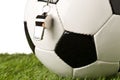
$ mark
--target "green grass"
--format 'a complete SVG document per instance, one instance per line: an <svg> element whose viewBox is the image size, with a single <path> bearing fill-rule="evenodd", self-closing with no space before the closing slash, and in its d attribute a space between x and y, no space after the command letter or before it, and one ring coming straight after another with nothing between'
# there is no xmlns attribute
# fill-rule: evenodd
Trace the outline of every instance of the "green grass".
<svg viewBox="0 0 120 80"><path fill-rule="evenodd" d="M11 54L13 55L5 54L0 54L0 80L94 80L92 79L73 79L68 77L66 78L60 77L57 75L51 72L41 64L39 60L33 55L35 54ZM120 75L119 74L109 77L106 78L106 77L94 79L95 80L120 80Z"/></svg>

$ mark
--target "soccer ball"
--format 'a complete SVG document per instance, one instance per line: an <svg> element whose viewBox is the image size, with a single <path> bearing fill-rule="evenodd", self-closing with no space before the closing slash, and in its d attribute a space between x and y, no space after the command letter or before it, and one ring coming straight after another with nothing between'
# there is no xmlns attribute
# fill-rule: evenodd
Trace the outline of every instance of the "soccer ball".
<svg viewBox="0 0 120 80"><path fill-rule="evenodd" d="M49 2L46 0L29 0L26 7L25 12L25 21L24 23L25 27L25 31L27 39L31 48L39 60L50 70L62 76L83 77L93 77L106 76L114 74L118 72L119 72L120 63L120 0L49 0ZM45 24L49 26L51 27L45 29L41 26L45 25ZM46 19L49 15L50 17L46 22ZM46 11L47 15L44 14ZM46 4L48 6L45 8Z"/></svg>

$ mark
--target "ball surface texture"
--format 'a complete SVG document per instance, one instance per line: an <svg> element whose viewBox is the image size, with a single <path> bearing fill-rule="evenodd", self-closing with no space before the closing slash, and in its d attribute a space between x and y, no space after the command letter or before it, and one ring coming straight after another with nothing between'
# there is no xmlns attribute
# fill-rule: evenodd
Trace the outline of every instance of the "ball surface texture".
<svg viewBox="0 0 120 80"><path fill-rule="evenodd" d="M35 54L38 59L50 70L61 76L70 76L74 78L77 77L94 77L107 76L115 74L119 72L120 66L120 13L120 0L67 0L50 0L48 4L48 0L29 0L26 5L24 21L25 33L29 44L32 50ZM46 9L45 11L45 6L47 6Z"/></svg>

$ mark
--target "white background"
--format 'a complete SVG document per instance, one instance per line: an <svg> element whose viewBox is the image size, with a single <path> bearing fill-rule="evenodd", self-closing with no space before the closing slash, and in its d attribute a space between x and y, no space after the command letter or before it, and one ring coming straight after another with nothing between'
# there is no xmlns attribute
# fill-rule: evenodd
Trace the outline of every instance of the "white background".
<svg viewBox="0 0 120 80"><path fill-rule="evenodd" d="M11 54L12 53L17 53L15 52L22 53L31 53L31 49L30 49L25 36L24 29L23 20L24 22L24 13L25 5L27 1L28 0L0 0L0 53L4 53L6 52Z"/></svg>

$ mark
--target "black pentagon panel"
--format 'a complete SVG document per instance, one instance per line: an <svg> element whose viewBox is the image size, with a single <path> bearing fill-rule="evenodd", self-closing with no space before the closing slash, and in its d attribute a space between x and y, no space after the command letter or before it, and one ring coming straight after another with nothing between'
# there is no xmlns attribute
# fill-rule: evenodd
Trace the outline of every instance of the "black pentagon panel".
<svg viewBox="0 0 120 80"><path fill-rule="evenodd" d="M112 7L113 13L114 14L120 15L120 0L110 0L110 3Z"/></svg>
<svg viewBox="0 0 120 80"><path fill-rule="evenodd" d="M49 0L49 3L54 4L55 4L60 0ZM48 0L47 0L39 0L37 1L48 2Z"/></svg>
<svg viewBox="0 0 120 80"><path fill-rule="evenodd" d="M119 73L120 71L120 67L118 71Z"/></svg>
<svg viewBox="0 0 120 80"><path fill-rule="evenodd" d="M56 54L64 61L69 65L74 68L77 68L85 66L94 62L97 60L96 48L95 47L94 40L93 36L89 35L79 34L67 31L65 31L62 36L58 43L57 44L55 50Z"/></svg>
<svg viewBox="0 0 120 80"><path fill-rule="evenodd" d="M34 54L35 52L35 46L32 41L29 34L27 26L27 22L25 20L24 22L24 28L27 40L28 40L29 45L33 52Z"/></svg>
<svg viewBox="0 0 120 80"><path fill-rule="evenodd" d="M120 72L120 68L119 68L118 72ZM119 61L119 65L120 67L120 62Z"/></svg>

